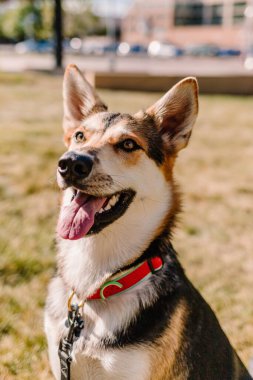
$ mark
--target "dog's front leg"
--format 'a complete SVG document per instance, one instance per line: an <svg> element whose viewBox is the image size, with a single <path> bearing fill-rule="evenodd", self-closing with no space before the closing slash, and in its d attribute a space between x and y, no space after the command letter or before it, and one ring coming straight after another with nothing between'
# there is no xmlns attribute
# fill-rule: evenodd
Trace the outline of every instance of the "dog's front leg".
<svg viewBox="0 0 253 380"><path fill-rule="evenodd" d="M49 288L45 311L44 326L47 338L50 363L53 374L56 380L60 380L60 363L58 355L58 348L60 339L65 329L66 310L68 297L68 293L66 290L61 278L57 276L50 282Z"/></svg>
<svg viewBox="0 0 253 380"><path fill-rule="evenodd" d="M52 319L46 311L45 318L45 330L47 338L48 346L48 350L51 369L55 378L55 379L60 380L60 364L58 354L57 332L57 327L56 323Z"/></svg>

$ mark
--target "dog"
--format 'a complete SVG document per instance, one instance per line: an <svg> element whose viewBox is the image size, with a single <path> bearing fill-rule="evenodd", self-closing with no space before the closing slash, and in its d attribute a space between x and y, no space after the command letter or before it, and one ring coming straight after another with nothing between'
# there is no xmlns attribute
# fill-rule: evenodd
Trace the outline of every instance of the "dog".
<svg viewBox="0 0 253 380"><path fill-rule="evenodd" d="M198 86L195 78L186 78L177 84L152 106L132 116L124 113L111 113L81 72L75 65L69 65L66 70L63 83L64 117L63 123L65 143L68 149L58 161L57 179L59 186L63 191L63 199L57 227L58 253L57 273L50 284L45 313L45 325L52 371L56 379L87 380L247 380L252 379L234 350L211 309L185 275L171 242L173 229L180 206L180 194L173 178L173 168L178 152L188 144L198 111Z"/></svg>

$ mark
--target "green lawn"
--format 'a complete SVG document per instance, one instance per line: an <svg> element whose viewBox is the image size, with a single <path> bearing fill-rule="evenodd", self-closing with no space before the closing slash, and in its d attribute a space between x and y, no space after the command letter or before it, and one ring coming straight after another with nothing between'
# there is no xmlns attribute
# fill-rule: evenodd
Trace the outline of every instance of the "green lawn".
<svg viewBox="0 0 253 380"><path fill-rule="evenodd" d="M0 225L0 273L1 277L0 300L0 379L51 379L46 350L46 343L43 330L43 310L48 282L54 272L55 264L54 230L59 208L59 196L55 178L55 170L58 157L64 150L61 132L62 103L61 99L62 77L39 74L0 74L0 155L0 192L1 202ZM173 242L189 276L215 310L226 333L246 364L253 353L253 236L252 232L253 198L253 98L202 96L200 102L200 114L190 146L179 156L176 174L184 194L184 211ZM112 110L133 112L152 104L161 94L153 94L101 91L101 95Z"/></svg>

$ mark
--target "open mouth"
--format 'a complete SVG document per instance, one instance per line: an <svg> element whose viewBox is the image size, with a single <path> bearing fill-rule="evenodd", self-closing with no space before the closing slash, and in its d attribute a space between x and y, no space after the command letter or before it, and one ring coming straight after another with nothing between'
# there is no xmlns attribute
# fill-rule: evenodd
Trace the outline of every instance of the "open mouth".
<svg viewBox="0 0 253 380"><path fill-rule="evenodd" d="M135 195L134 191L130 189L118 192L106 197L96 197L85 193L75 189L70 205L64 206L59 219L57 227L57 232L63 239L76 240L88 235L97 233L112 223L124 214L131 203Z"/></svg>

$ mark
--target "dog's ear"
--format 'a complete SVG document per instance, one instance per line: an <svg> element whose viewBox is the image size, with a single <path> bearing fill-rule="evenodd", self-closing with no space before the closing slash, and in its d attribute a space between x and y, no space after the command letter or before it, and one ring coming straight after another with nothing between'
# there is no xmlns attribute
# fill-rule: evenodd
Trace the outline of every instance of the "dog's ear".
<svg viewBox="0 0 253 380"><path fill-rule="evenodd" d="M85 78L76 65L70 64L66 69L63 82L63 95L64 115L63 124L64 132L67 133L71 130L79 126L80 126L80 122L84 120L89 114L108 110L107 108L97 95L94 89Z"/></svg>
<svg viewBox="0 0 253 380"><path fill-rule="evenodd" d="M147 109L146 113L153 118L158 129L167 147L172 151L177 152L188 144L192 129L196 119L198 111L198 86L196 78L188 77L178 83L160 99L152 106Z"/></svg>

